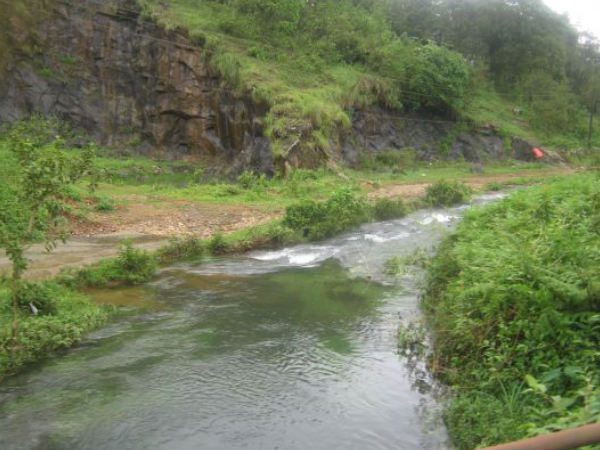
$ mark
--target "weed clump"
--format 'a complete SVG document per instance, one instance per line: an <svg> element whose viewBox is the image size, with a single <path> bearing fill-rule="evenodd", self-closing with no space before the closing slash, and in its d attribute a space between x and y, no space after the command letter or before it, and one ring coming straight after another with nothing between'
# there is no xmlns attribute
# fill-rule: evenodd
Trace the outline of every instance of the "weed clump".
<svg viewBox="0 0 600 450"><path fill-rule="evenodd" d="M599 401L600 323L598 313L600 309L600 243L596 226L600 181L589 175L582 175L543 186L520 191L505 200L468 212L456 232L445 240L429 267L424 307L434 332L434 352L431 364L439 377L453 388L454 395L446 414L446 422L458 448L474 448L550 431L573 427L600 420Z"/></svg>
<svg viewBox="0 0 600 450"><path fill-rule="evenodd" d="M94 206L95 211L106 212L110 212L115 210L115 205L114 201L110 198L106 197L97 197L96 202Z"/></svg>
<svg viewBox="0 0 600 450"><path fill-rule="evenodd" d="M402 199L398 199L394 200L384 198L377 200L373 206L373 215L376 220L380 221L391 220L401 218L406 216L408 212L408 208Z"/></svg>
<svg viewBox="0 0 600 450"><path fill-rule="evenodd" d="M184 260L198 259L198 258L202 257L205 251L205 243L199 238L192 236L186 236L188 237L179 238L175 237L169 240L169 244L158 250L157 254L161 263L165 263Z"/></svg>
<svg viewBox="0 0 600 450"><path fill-rule="evenodd" d="M301 231L306 238L313 239L324 239L349 229L368 220L368 209L364 200L355 196L349 189L343 189L333 194L331 198L324 202L307 201L287 207L283 223L288 227L294 230Z"/></svg>
<svg viewBox="0 0 600 450"><path fill-rule="evenodd" d="M28 314L38 315L51 315L56 313L56 303L54 298L56 287L49 283L45 283L25 281L21 281L17 292L17 300L19 308L24 312Z"/></svg>
<svg viewBox="0 0 600 450"><path fill-rule="evenodd" d="M74 287L103 287L112 283L135 284L140 284L149 281L155 274L157 267L157 261L154 255L147 251L142 249L134 248L131 241L125 241L122 245L118 256L115 258L103 260L94 265L79 269L66 269L58 278L61 283Z"/></svg>
<svg viewBox="0 0 600 450"><path fill-rule="evenodd" d="M441 180L429 186L426 189L425 203L433 207L446 207L467 202L470 200L472 194L472 190L462 182L456 181L451 182L445 180Z"/></svg>
<svg viewBox="0 0 600 450"><path fill-rule="evenodd" d="M415 149L411 147L407 147L402 149L389 149L374 153L372 152L365 152L361 154L360 161L361 168L368 170L383 172L390 172L397 173L405 170L414 168L417 160L417 154Z"/></svg>
<svg viewBox="0 0 600 450"><path fill-rule="evenodd" d="M13 374L26 365L39 360L60 349L67 348L82 339L85 333L103 324L107 320L110 310L92 303L84 296L64 286L51 282L23 282L19 295L19 332L15 340L11 335L10 329L11 317L11 295L7 280L0 280L0 380L6 376ZM30 303L38 309L38 314L33 313Z"/></svg>
<svg viewBox="0 0 600 450"><path fill-rule="evenodd" d="M227 252L229 248L229 245L221 233L217 233L207 242L207 248L211 254L216 255L221 255Z"/></svg>

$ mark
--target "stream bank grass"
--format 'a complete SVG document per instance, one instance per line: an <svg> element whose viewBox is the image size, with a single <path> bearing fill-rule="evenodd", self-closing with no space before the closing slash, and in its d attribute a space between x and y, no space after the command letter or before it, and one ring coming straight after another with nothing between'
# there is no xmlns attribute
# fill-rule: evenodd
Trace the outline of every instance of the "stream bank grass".
<svg viewBox="0 0 600 450"><path fill-rule="evenodd" d="M122 284L129 285L140 284L149 281L154 275L158 266L157 255L142 249L134 248L131 241L126 240L121 244L121 248L117 257L104 259L94 264L82 268L65 270L57 277L57 281L67 286L79 289L91 287L103 287Z"/></svg>
<svg viewBox="0 0 600 450"><path fill-rule="evenodd" d="M470 199L473 191L461 181L452 181L440 180L427 187L424 200L425 204L434 207L447 207L468 202Z"/></svg>
<svg viewBox="0 0 600 450"><path fill-rule="evenodd" d="M81 340L86 333L105 323L112 309L92 304L86 296L54 282L38 282L35 289L29 287L25 306L20 310L19 331L16 342L11 338L11 325L10 292L7 280L0 280L0 380L17 372L29 364L36 362L61 349L67 348ZM52 303L52 309L45 309L34 315L28 303L39 304L43 299Z"/></svg>
<svg viewBox="0 0 600 450"><path fill-rule="evenodd" d="M434 335L434 352L431 363L438 376L453 389L445 417L450 434L458 448L474 448L559 429L569 428L600 419L600 271L600 181L596 174L584 174L518 191L503 201L468 211L457 230L444 241L429 267L424 308Z"/></svg>

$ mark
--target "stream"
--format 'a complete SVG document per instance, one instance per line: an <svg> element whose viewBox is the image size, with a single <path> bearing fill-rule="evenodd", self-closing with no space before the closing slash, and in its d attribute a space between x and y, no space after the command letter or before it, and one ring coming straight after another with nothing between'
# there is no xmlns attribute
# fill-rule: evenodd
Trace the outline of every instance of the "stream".
<svg viewBox="0 0 600 450"><path fill-rule="evenodd" d="M400 220L370 224L331 240L272 251L257 251L242 256L208 260L197 264L181 263L162 270L156 280L144 286L95 292L94 300L127 306L110 325L87 336L80 345L0 384L0 448L4 450L29 449L50 450L231 449L448 449L434 384L422 363L408 361L397 353L398 324L419 317L418 300L420 273L414 270L394 279L385 274L384 264L390 257L408 255L420 248L430 252L446 230L455 224L466 206L444 210L422 210ZM502 194L480 196L474 204L499 199Z"/></svg>

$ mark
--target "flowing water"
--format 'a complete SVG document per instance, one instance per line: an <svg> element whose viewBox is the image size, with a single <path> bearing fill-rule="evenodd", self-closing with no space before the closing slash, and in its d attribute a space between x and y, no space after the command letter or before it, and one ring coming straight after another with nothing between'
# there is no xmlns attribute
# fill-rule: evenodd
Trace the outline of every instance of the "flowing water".
<svg viewBox="0 0 600 450"><path fill-rule="evenodd" d="M163 270L156 281L145 286L97 293L98 300L136 306L133 311L88 337L80 346L0 385L0 449L124 450L133 449L442 449L447 448L445 431L440 421L430 377L423 367L398 356L396 335L399 323L418 316L418 273L411 272L393 281L385 275L383 265L391 256L408 255L419 248L431 251L445 229L454 225L463 207L442 211L421 211L401 220L366 225L353 232L322 243L252 253L242 257L217 259L199 264L180 264Z"/></svg>

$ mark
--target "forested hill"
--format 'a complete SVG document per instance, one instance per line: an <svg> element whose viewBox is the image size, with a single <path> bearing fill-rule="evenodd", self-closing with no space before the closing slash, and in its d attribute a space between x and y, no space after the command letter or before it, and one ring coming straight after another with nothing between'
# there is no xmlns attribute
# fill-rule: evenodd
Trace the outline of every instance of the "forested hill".
<svg viewBox="0 0 600 450"><path fill-rule="evenodd" d="M77 70L79 64L66 64L87 55L59 55L51 60L53 53L40 50L47 38L43 36L35 44L23 37L53 4L73 10L109 8L115 3L114 19L126 22L141 11L143 21L154 21L168 30L184 30L209 66L216 70L239 97L251 98L256 104L265 105L264 130L273 154L285 157L292 149L327 157L334 148L340 149L357 113L376 106L391 115L457 122L459 130L490 124L501 137L519 136L558 149L568 150L587 145L589 114L594 110L600 83L600 52L597 38L578 32L566 18L553 12L540 0L263 0L115 0L104 2L88 0L77 3L59 0L0 0L7 14L0 14L0 27L11 32L0 32L0 59L6 60L13 53L41 56L36 74L59 80L82 78L65 72ZM594 137L592 143L600 147L600 139ZM88 75L96 71L92 61Z"/></svg>

